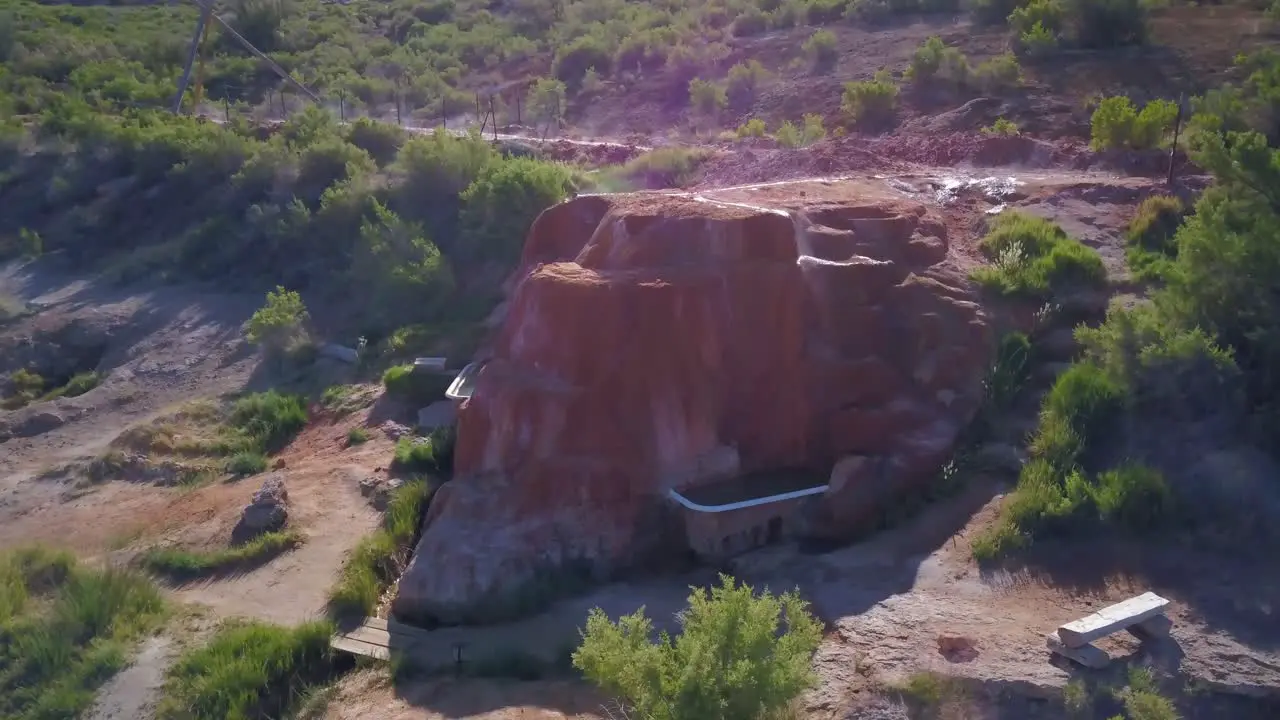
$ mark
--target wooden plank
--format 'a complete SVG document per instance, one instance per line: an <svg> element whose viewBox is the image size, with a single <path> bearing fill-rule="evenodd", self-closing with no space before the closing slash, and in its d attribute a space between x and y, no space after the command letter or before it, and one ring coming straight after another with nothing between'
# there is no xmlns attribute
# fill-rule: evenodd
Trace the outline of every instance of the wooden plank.
<svg viewBox="0 0 1280 720"><path fill-rule="evenodd" d="M1057 632L1059 638L1067 647L1076 648L1081 647L1093 641L1163 613L1169 605L1169 601L1151 592L1147 592L1140 596L1134 597L1103 609L1089 616L1061 626Z"/></svg>
<svg viewBox="0 0 1280 720"><path fill-rule="evenodd" d="M1128 632L1142 641L1154 641L1168 637L1174 622L1165 615L1158 615L1127 628Z"/></svg>
<svg viewBox="0 0 1280 720"><path fill-rule="evenodd" d="M425 629L403 624L394 620L390 620L382 618L369 617L363 622L363 626L387 632L393 634L413 637L418 638L425 638L433 633Z"/></svg>
<svg viewBox="0 0 1280 720"><path fill-rule="evenodd" d="M1051 651L1088 668L1101 669L1106 668L1111 660L1108 654L1095 646L1089 644L1079 647L1069 647L1060 640L1058 633L1054 632L1046 636L1046 645Z"/></svg>
<svg viewBox="0 0 1280 720"><path fill-rule="evenodd" d="M385 661L390 661L390 652L388 648L352 639L338 634L331 639L331 647L336 650L362 656L366 656Z"/></svg>

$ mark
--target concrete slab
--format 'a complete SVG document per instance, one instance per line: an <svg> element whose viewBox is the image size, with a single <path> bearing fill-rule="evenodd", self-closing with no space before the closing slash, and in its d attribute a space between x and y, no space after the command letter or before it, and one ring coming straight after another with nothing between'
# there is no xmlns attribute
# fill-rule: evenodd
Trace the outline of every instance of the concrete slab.
<svg viewBox="0 0 1280 720"><path fill-rule="evenodd" d="M1170 634L1174 622L1165 615L1158 615L1127 628L1130 634L1142 641L1152 641L1167 638Z"/></svg>
<svg viewBox="0 0 1280 720"><path fill-rule="evenodd" d="M1067 647L1078 648L1098 639L1164 613L1170 602L1154 593L1148 592L1141 595L1105 608L1091 615L1064 625L1058 629L1058 636Z"/></svg>
<svg viewBox="0 0 1280 720"><path fill-rule="evenodd" d="M1092 645L1088 644L1078 647L1068 647L1059 637L1058 632L1047 634L1046 645L1050 651L1067 658L1085 667L1093 669L1103 669L1109 665L1110 659L1106 652Z"/></svg>

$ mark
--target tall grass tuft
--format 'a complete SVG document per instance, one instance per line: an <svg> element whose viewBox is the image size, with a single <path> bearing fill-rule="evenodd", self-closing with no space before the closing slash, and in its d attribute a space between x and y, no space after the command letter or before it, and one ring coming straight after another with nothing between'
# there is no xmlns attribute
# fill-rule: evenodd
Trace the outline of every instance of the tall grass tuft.
<svg viewBox="0 0 1280 720"><path fill-rule="evenodd" d="M153 548L143 553L139 561L140 566L151 572L181 581L213 576L239 570L246 570L263 564L280 555L301 545L305 538L296 530L287 529L281 531L265 533L242 545L210 551L199 551L173 547Z"/></svg>
<svg viewBox="0 0 1280 720"><path fill-rule="evenodd" d="M157 624L164 613L164 602L157 588L144 576L132 571L111 568L100 570L80 567L70 554L39 548L15 550L0 557L0 717L22 719L76 717L92 703L97 687L125 666L131 642Z"/></svg>
<svg viewBox="0 0 1280 720"><path fill-rule="evenodd" d="M400 487L393 493L381 528L362 540L353 551L337 584L329 595L329 614L336 618L370 614L375 610L382 593L396 578L407 563L418 534L419 525L435 489L433 484L421 479L414 479Z"/></svg>
<svg viewBox="0 0 1280 720"><path fill-rule="evenodd" d="M333 658L329 643L333 628L329 622L316 621L289 628L257 622L227 624L220 628L205 645L191 649L178 658L169 673L157 715L164 720L240 720L283 717L294 706L301 703L311 689L325 682L334 672Z"/></svg>
<svg viewBox="0 0 1280 720"><path fill-rule="evenodd" d="M1071 287L1096 287L1106 284L1106 272L1100 256L1092 249L1071 238L1058 226L1044 219L1016 211L1004 211L992 221L990 232L981 240L980 247L993 264L973 272L973 280L1003 295L1048 299Z"/></svg>

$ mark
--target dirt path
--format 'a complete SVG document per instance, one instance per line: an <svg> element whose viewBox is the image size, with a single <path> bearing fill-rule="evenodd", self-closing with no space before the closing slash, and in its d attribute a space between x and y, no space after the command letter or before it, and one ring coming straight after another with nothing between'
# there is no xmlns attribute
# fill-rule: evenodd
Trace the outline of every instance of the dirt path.
<svg viewBox="0 0 1280 720"><path fill-rule="evenodd" d="M111 679L99 690L98 700L88 714L88 720L137 720L152 715L164 680L165 672L173 658L173 640L162 635L152 637L143 642L133 659L131 665Z"/></svg>

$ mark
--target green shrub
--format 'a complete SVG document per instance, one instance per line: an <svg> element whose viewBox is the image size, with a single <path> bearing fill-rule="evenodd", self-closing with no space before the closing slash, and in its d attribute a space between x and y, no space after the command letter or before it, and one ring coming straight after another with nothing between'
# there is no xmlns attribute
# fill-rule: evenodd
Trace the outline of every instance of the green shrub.
<svg viewBox="0 0 1280 720"><path fill-rule="evenodd" d="M747 37L761 34L768 30L768 16L756 6L747 6L734 21L732 29L734 37Z"/></svg>
<svg viewBox="0 0 1280 720"><path fill-rule="evenodd" d="M584 35L562 47L556 53L553 68L554 76L572 90L580 87L584 76L589 69L594 69L598 74L608 76L612 71L612 54L601 41L591 35Z"/></svg>
<svg viewBox="0 0 1280 720"><path fill-rule="evenodd" d="M825 139L826 133L822 116L815 114L805 114L803 118L803 126L801 138L803 145L807 146Z"/></svg>
<svg viewBox="0 0 1280 720"><path fill-rule="evenodd" d="M407 400L418 405L425 405L443 398L444 393L453 379L443 374L424 372L415 372L413 365L393 366L384 372L382 380L387 393L396 397Z"/></svg>
<svg viewBox="0 0 1280 720"><path fill-rule="evenodd" d="M299 294L279 286L275 290L267 293L265 305L254 313L244 325L243 330L249 342L262 346L269 354L277 354L288 351L300 343L309 341L306 326L309 321L309 315Z"/></svg>
<svg viewBox="0 0 1280 720"><path fill-rule="evenodd" d="M780 145L789 148L799 148L803 144L800 130L791 121L784 121L775 133L775 138Z"/></svg>
<svg viewBox="0 0 1280 720"><path fill-rule="evenodd" d="M726 82L725 91L728 104L737 109L745 109L754 104L759 90L759 85L770 76L763 66L757 60L750 60L743 63L739 63L730 68Z"/></svg>
<svg viewBox="0 0 1280 720"><path fill-rule="evenodd" d="M1105 267L1096 252L1071 238L1058 226L1041 218L1014 211L1005 211L992 220L990 232L980 242L980 248L993 264L975 271L973 278L983 285L1002 294L1048 298L1058 295L1070 287L1100 286L1106 283Z"/></svg>
<svg viewBox="0 0 1280 720"><path fill-rule="evenodd" d="M1147 10L1142 0L1069 0L1069 8L1077 44L1087 48L1106 48L1145 43L1147 35Z"/></svg>
<svg viewBox="0 0 1280 720"><path fill-rule="evenodd" d="M1059 34L1046 28L1041 23L1036 23L1026 31L1020 34L1018 38L1018 48L1027 55L1034 58L1043 58L1055 52L1059 48L1060 40Z"/></svg>
<svg viewBox="0 0 1280 720"><path fill-rule="evenodd" d="M1140 113L1128 98L1121 96L1114 96L1103 99L1093 114L1091 121L1092 146L1096 150L1125 148L1139 150L1156 148L1163 142L1167 133L1171 130L1177 114L1177 105L1172 102L1158 99L1145 104Z"/></svg>
<svg viewBox="0 0 1280 720"><path fill-rule="evenodd" d="M348 446L355 446L363 444L370 439L370 434L364 427L357 426L350 429L347 434L347 442Z"/></svg>
<svg viewBox="0 0 1280 720"><path fill-rule="evenodd" d="M95 372L82 372L75 375L67 381L61 392L62 396L67 397L76 397L85 394L99 385L101 381L101 376Z"/></svg>
<svg viewBox="0 0 1280 720"><path fill-rule="evenodd" d="M982 128L981 132L985 135L993 137L1015 137L1020 135L1020 131L1016 124L1001 116L990 126Z"/></svg>
<svg viewBox="0 0 1280 720"><path fill-rule="evenodd" d="M817 31L803 43L802 49L810 58L814 72L821 73L828 72L833 69L839 58L836 36L831 31L823 29Z"/></svg>
<svg viewBox="0 0 1280 720"><path fill-rule="evenodd" d="M199 551L173 547L153 548L143 553L138 562L147 571L182 581L214 576L234 570L238 571L262 565L281 554L297 547L304 541L302 535L294 529L265 533L242 545L210 551Z"/></svg>
<svg viewBox="0 0 1280 720"><path fill-rule="evenodd" d="M970 82L971 70L967 60L958 48L948 46L937 36L931 36L915 50L911 61L903 76L906 81L919 85L938 83L958 88L966 85Z"/></svg>
<svg viewBox="0 0 1280 720"><path fill-rule="evenodd" d="M458 254L464 259L478 261L493 261L512 267L519 259L527 234L535 219L546 209L564 200L574 189L573 176L566 166L528 158L510 158L488 166L460 196L462 204L459 221L467 251Z"/></svg>
<svg viewBox="0 0 1280 720"><path fill-rule="evenodd" d="M1067 8L1063 0L1033 0L1025 5L1015 8L1008 16L1008 24L1014 34L1020 36L1032 31L1038 25L1057 36L1064 28L1067 15Z"/></svg>
<svg viewBox="0 0 1280 720"><path fill-rule="evenodd" d="M736 134L739 139L752 138L761 138L766 136L767 132L766 126L764 121L758 118L751 118L745 123L737 128Z"/></svg>
<svg viewBox="0 0 1280 720"><path fill-rule="evenodd" d="M650 718L759 718L780 712L816 681L809 662L821 638L821 626L795 592L776 597L766 592L756 596L750 586L738 586L730 576L721 575L721 584L709 591L694 588L689 597L689 608L679 615L682 632L673 639L663 634L655 644L652 623L641 610L621 618L615 625L599 607L590 612L580 648L573 655L573 664L591 681L626 703L628 714Z"/></svg>
<svg viewBox="0 0 1280 720"><path fill-rule="evenodd" d="M989 93L1000 93L1020 86L1022 82L1021 66L1013 54L1006 52L978 65L972 72L972 80L981 91Z"/></svg>
<svg viewBox="0 0 1280 720"><path fill-rule="evenodd" d="M407 133L398 126L365 118L359 118L348 126L347 133L347 141L370 155L379 166L386 166L394 161L401 147L408 137Z"/></svg>
<svg viewBox="0 0 1280 720"><path fill-rule="evenodd" d="M264 472L268 466L268 460L263 453L255 451L244 451L235 454L226 461L225 468L227 473L240 477L250 476Z"/></svg>
<svg viewBox="0 0 1280 720"><path fill-rule="evenodd" d="M401 573L407 564L417 537L419 526L431 499L435 486L421 479L413 479L394 491L380 529L360 542L350 555L338 582L330 593L328 607L331 616L338 618L370 614L374 612L381 594Z"/></svg>
<svg viewBox="0 0 1280 720"><path fill-rule="evenodd" d="M816 25L834 22L842 18L849 0L808 0L803 5L805 22L811 25Z"/></svg>
<svg viewBox="0 0 1280 720"><path fill-rule="evenodd" d="M842 110L858 124L868 126L880 126L891 122L896 112L897 99L899 92L897 85L893 82L887 71L881 70L872 81L852 82L845 84L842 99Z"/></svg>
<svg viewBox="0 0 1280 720"><path fill-rule="evenodd" d="M1024 0L968 0L968 7L975 20L984 24L992 25L1004 23L1011 13L1023 4Z"/></svg>
<svg viewBox="0 0 1280 720"><path fill-rule="evenodd" d="M397 442L394 458L394 466L401 470L418 473L431 473L437 475L448 475L452 470L455 436L453 428L448 425L434 429L426 438L416 438L404 437Z"/></svg>
<svg viewBox="0 0 1280 720"><path fill-rule="evenodd" d="M1116 469L1101 473L1098 478L1097 487L1094 498L1102 518L1119 526L1138 531L1148 531L1167 521L1171 517L1173 501L1171 492L1163 477L1158 471L1139 464L1129 463Z"/></svg>
<svg viewBox="0 0 1280 720"><path fill-rule="evenodd" d="M1177 229L1181 226L1186 209L1180 200L1171 196L1151 196L1140 202L1127 234L1126 259L1131 270L1140 278L1155 279L1165 274L1177 252L1177 245L1174 240Z"/></svg>
<svg viewBox="0 0 1280 720"><path fill-rule="evenodd" d="M164 720L201 720L282 717L296 699L308 689L327 681L334 671L330 639L332 627L328 622L309 622L290 628L255 621L226 623L205 644L192 647L178 657L168 673L157 715Z"/></svg>
<svg viewBox="0 0 1280 720"><path fill-rule="evenodd" d="M726 90L716 83L695 78L689 83L689 94L691 107L699 114L709 117L714 117L727 106L728 102Z"/></svg>
<svg viewBox="0 0 1280 720"><path fill-rule="evenodd" d="M22 548L0 554L0 716L11 718L56 718L81 716L93 704L96 688L126 666L133 642L158 625L165 611L162 593L145 577L132 571L113 568L98 570L79 566L70 554L39 548Z"/></svg>
<svg viewBox="0 0 1280 720"><path fill-rule="evenodd" d="M232 408L228 422L229 426L242 436L251 439L256 446L267 452L275 452L283 448L306 424L308 415L303 399L295 395L284 394L274 391L248 395L237 400Z"/></svg>
<svg viewBox="0 0 1280 720"><path fill-rule="evenodd" d="M706 149L669 146L655 149L644 153L627 162L618 172L629 183L652 189L682 187L693 183L701 166L711 155Z"/></svg>

